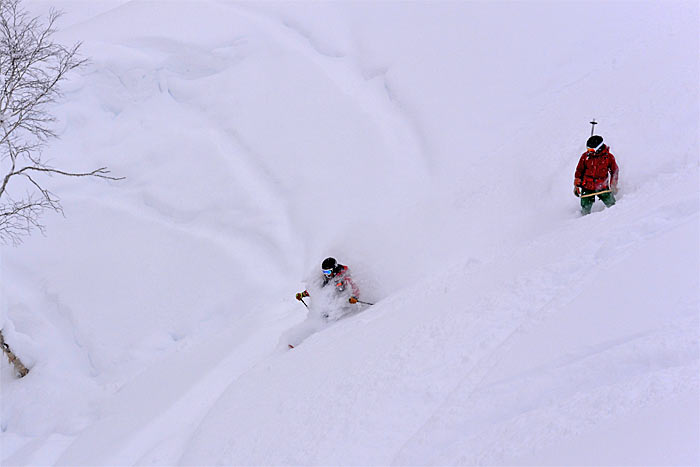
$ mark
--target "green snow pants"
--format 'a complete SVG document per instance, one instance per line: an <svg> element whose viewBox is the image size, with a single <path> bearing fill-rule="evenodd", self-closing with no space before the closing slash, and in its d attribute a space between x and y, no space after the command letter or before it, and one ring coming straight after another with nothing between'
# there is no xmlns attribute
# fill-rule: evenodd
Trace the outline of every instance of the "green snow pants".
<svg viewBox="0 0 700 467"><path fill-rule="evenodd" d="M590 196L588 197L581 197L580 201L582 209L582 214L585 215L590 213L595 200L595 196ZM610 207L614 205L616 200L612 192L600 194L596 196L607 206L605 207ZM594 191L590 191L582 190L581 196L591 193L594 193Z"/></svg>

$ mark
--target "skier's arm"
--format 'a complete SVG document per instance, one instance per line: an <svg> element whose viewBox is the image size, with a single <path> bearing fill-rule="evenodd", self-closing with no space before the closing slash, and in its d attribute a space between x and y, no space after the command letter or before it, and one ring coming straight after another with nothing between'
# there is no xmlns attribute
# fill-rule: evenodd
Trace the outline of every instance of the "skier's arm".
<svg viewBox="0 0 700 467"><path fill-rule="evenodd" d="M574 185L574 186L578 187L582 186L582 182L584 174L585 168L585 162L586 154L582 155L580 159L575 172Z"/></svg>
<svg viewBox="0 0 700 467"><path fill-rule="evenodd" d="M575 172L574 185L573 193L577 197L581 196L582 179L585 167L584 156L582 156L578 164Z"/></svg>
<svg viewBox="0 0 700 467"><path fill-rule="evenodd" d="M360 292L359 288L354 282L351 277L347 276L346 281L351 287L352 292L352 296L356 298L359 298Z"/></svg>
<svg viewBox="0 0 700 467"><path fill-rule="evenodd" d="M613 155L610 153L610 163L609 167L610 177L610 186L614 193L617 191L618 178L619 174L619 168Z"/></svg>

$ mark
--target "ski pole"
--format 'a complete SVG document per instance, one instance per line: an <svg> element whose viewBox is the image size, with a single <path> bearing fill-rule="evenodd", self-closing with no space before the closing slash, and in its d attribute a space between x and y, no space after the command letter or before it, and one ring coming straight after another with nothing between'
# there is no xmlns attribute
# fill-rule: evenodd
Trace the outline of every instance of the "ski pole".
<svg viewBox="0 0 700 467"><path fill-rule="evenodd" d="M304 302L303 298L300 299L300 300L303 305L308 309L309 309L308 305Z"/></svg>
<svg viewBox="0 0 700 467"><path fill-rule="evenodd" d="M594 121L596 120L594 118L590 123L592 124L591 135L592 137L594 133L594 131L595 126L598 122Z"/></svg>
<svg viewBox="0 0 700 467"><path fill-rule="evenodd" d="M583 194L579 197L584 198L585 198L594 196L607 193L609 193L612 191L609 189L605 190L592 193L585 194L585 195Z"/></svg>
<svg viewBox="0 0 700 467"><path fill-rule="evenodd" d="M365 301L357 300L357 304L358 303L369 305L373 305L375 304L371 303Z"/></svg>

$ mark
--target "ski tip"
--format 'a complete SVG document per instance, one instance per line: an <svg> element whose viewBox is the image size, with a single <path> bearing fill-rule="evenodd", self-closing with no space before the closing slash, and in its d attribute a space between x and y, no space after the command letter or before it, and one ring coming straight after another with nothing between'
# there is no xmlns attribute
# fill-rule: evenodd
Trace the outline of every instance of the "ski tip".
<svg viewBox="0 0 700 467"><path fill-rule="evenodd" d="M289 344L288 343L288 347L291 349L295 348L294 347L293 345Z"/></svg>

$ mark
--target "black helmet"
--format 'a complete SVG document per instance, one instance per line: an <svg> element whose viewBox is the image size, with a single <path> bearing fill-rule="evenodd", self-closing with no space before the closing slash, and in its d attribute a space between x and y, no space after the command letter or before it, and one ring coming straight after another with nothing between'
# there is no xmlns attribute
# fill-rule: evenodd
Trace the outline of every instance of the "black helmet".
<svg viewBox="0 0 700 467"><path fill-rule="evenodd" d="M586 145L589 150L593 150L597 151L603 147L603 139L601 136L597 135L592 135L587 141Z"/></svg>
<svg viewBox="0 0 700 467"><path fill-rule="evenodd" d="M333 275L338 266L336 259L332 257L329 257L322 261L322 269L323 273L327 276L329 276Z"/></svg>

